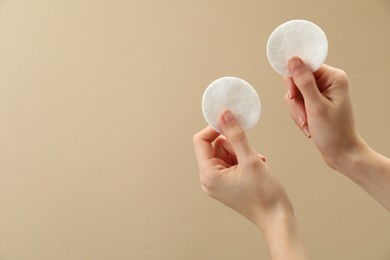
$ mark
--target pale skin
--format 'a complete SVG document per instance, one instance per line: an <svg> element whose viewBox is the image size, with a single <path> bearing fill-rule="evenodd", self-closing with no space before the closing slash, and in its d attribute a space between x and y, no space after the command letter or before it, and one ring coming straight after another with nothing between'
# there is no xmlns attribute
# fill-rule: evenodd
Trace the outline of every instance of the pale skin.
<svg viewBox="0 0 390 260"><path fill-rule="evenodd" d="M199 167L201 187L205 193L241 214L252 222L262 231L267 242L272 259L294 260L298 259L302 260L310 259L303 242L295 217L292 205L280 181L265 162L265 158L257 153L251 146L244 132L231 112L225 110L220 119L220 126L224 135L224 137L209 126L196 134L193 139L196 155Z"/></svg>
<svg viewBox="0 0 390 260"><path fill-rule="evenodd" d="M359 134L356 128L349 94L347 74L341 70L324 64L313 74L300 58L294 57L289 62L289 71L292 78L285 78L284 82L287 92L285 99L294 121L307 137L311 139L328 166L345 175L361 187L390 212L390 160L371 149Z"/></svg>
<svg viewBox="0 0 390 260"><path fill-rule="evenodd" d="M272 259L282 259L286 260L295 259L305 260L310 258L303 241L294 213L292 205L280 181L265 162L265 158L255 152L249 143L245 134L230 111L225 111L220 118L220 126L224 136L218 133L209 126L196 134L193 139L196 155L199 167L201 187L205 193L241 214L255 224L262 232L267 242ZM390 160L371 149L359 134L355 126L352 108L348 88L348 80L346 72L324 64L313 74L300 58L294 57L289 62L289 71L292 78L285 78L284 82L287 92L285 99L294 121L307 138L311 138L327 165L348 177L360 186L390 212Z"/></svg>

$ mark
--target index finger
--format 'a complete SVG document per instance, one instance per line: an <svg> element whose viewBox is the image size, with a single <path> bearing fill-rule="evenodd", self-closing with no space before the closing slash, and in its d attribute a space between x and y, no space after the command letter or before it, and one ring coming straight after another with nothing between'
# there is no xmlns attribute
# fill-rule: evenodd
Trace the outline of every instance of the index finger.
<svg viewBox="0 0 390 260"><path fill-rule="evenodd" d="M193 140L195 151L195 152L199 166L204 164L207 160L214 158L214 150L212 144L215 140L220 134L216 131L210 126L209 126L194 135Z"/></svg>
<svg viewBox="0 0 390 260"><path fill-rule="evenodd" d="M346 76L345 72L337 68L330 66L326 64L322 64L320 68L315 72L313 73L317 82L318 87L320 91L321 92L325 91L328 88L333 85L334 81L339 80L341 79L339 78L345 75Z"/></svg>

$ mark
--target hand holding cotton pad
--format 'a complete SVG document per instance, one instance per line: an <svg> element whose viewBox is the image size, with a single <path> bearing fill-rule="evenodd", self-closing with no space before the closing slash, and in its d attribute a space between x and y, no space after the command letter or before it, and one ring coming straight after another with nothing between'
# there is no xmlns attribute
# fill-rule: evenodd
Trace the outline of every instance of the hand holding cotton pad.
<svg viewBox="0 0 390 260"><path fill-rule="evenodd" d="M274 70L283 76L289 76L288 69L288 61L294 56L298 56L310 67L313 72L317 70L324 62L328 52L328 44L326 36L320 27L310 21L302 20L292 20L282 24L273 31L268 39L267 48L267 56L270 63Z"/></svg>
<svg viewBox="0 0 390 260"><path fill-rule="evenodd" d="M242 128L246 132L252 129L256 124L259 118L261 110L261 104L256 91L249 83L239 78L233 77L223 77L212 82L205 91L202 98L202 110L205 118L209 125L210 125L221 134L221 130L219 126L219 120L220 116L225 110L229 110L234 114Z"/></svg>

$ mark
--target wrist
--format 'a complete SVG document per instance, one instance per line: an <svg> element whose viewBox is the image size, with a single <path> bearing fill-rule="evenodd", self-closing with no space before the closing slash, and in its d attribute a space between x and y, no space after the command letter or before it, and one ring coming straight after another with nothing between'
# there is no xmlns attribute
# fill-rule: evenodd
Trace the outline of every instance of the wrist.
<svg viewBox="0 0 390 260"><path fill-rule="evenodd" d="M333 156L329 157L323 155L324 160L328 166L337 171L346 175L354 169L358 167L363 158L367 157L372 150L363 139L359 136L357 136L354 142L347 146L337 154Z"/></svg>
<svg viewBox="0 0 390 260"><path fill-rule="evenodd" d="M281 227L289 227L293 223L295 223L295 215L291 201L288 198L285 194L285 198L281 199L281 198L273 203L267 208L263 207L259 209L254 218L252 218L252 222L260 229L266 238L272 236L276 229L278 229Z"/></svg>
<svg viewBox="0 0 390 260"><path fill-rule="evenodd" d="M289 230L291 226L295 223L295 215L291 205L291 207L289 207L280 205L270 214L262 222L257 224L257 226L263 233L266 238L270 236L275 230L276 229L280 229L278 228Z"/></svg>
<svg viewBox="0 0 390 260"><path fill-rule="evenodd" d="M279 225L279 222L283 222L287 218L293 217L294 213L292 204L287 195L283 189L279 195L275 199L271 200L265 204L258 205L252 213L253 213L249 218L263 233L267 232L267 229L274 225L274 222Z"/></svg>
<svg viewBox="0 0 390 260"><path fill-rule="evenodd" d="M261 225L257 225L263 234L269 249L270 253L272 259L284 259L282 260L291 259L293 260L298 259L302 260L305 259L310 259L309 255L304 244L291 203L287 206L280 206L270 215L266 221L263 221Z"/></svg>

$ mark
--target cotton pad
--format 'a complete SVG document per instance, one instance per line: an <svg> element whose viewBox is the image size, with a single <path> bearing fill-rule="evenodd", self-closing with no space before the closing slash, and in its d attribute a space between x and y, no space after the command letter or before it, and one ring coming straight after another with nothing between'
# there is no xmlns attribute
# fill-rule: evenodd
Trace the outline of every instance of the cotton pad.
<svg viewBox="0 0 390 260"><path fill-rule="evenodd" d="M210 125L221 134L221 130L219 126L219 119L222 113L227 109L232 112L243 129L246 132L252 129L256 124L259 118L261 110L261 104L256 91L249 83L239 78L233 77L223 77L216 80L209 85L205 91L202 98L202 110L205 118L209 125Z"/></svg>
<svg viewBox="0 0 390 260"><path fill-rule="evenodd" d="M275 29L269 37L267 45L267 56L270 63L274 70L283 76L289 76L288 67L288 60L294 56L298 56L310 67L313 72L317 70L324 62L328 52L328 44L326 36L320 27L310 21L302 20L292 20L284 23Z"/></svg>

